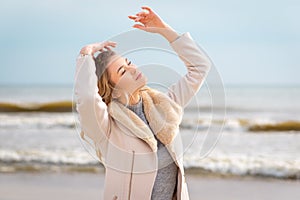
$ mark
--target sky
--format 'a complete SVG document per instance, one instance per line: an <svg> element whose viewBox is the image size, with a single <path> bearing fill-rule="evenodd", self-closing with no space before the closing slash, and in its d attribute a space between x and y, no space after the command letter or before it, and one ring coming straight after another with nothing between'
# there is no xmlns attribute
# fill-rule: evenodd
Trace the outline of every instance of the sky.
<svg viewBox="0 0 300 200"><path fill-rule="evenodd" d="M81 48L86 44L103 41L132 29L133 22L126 17L141 11L141 6L146 5L151 7L171 26L180 33L189 32L193 38L205 51L210 57L224 84L287 85L300 84L300 66L299 62L300 54L300 0L254 0L250 1L230 0L225 1L219 0L209 0L178 1L166 0L162 1L114 0L105 1L101 0L11 0L7 1L1 0L0 13L0 70L0 85L72 85L74 79L76 58ZM177 68L185 68L178 64Z"/></svg>

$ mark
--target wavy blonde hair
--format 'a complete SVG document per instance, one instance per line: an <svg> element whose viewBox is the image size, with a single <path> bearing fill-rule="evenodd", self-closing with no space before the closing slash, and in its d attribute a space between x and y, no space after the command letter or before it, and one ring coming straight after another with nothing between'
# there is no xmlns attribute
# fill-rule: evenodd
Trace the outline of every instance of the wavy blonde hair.
<svg viewBox="0 0 300 200"><path fill-rule="evenodd" d="M96 67L96 73L98 80L98 92L102 99L106 104L107 105L111 102L112 98L113 88L114 90L114 85L111 81L110 79L110 75L107 69L107 65L113 56L117 54L115 52L111 50L106 50L108 51L104 51L98 54L94 59Z"/></svg>

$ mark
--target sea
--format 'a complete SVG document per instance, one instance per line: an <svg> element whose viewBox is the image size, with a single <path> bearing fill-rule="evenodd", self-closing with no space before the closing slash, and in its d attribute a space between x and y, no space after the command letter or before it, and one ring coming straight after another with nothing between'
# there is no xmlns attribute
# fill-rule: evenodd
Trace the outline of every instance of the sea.
<svg viewBox="0 0 300 200"><path fill-rule="evenodd" d="M224 105L212 105L212 96L202 87L193 101L186 107L180 129L184 147L183 161L185 169L194 173L230 176L234 175L241 176L270 177L274 178L300 180L300 86L264 85L226 85L224 89ZM0 173L16 173L20 172L31 173L56 172L97 173L104 170L103 166L96 158L92 151L80 138L78 115L74 109L72 85L38 86L2 86L0 88Z"/></svg>

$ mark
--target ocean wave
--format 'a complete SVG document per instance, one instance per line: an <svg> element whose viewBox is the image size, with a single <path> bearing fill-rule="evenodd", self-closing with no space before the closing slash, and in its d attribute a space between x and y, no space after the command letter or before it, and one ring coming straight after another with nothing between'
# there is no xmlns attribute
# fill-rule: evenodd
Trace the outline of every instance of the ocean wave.
<svg viewBox="0 0 300 200"><path fill-rule="evenodd" d="M183 129L191 129L204 130L209 128L213 125L214 126L223 126L223 130L227 131L252 132L257 132L268 131L272 132L287 131L300 131L300 121L291 120L283 121L276 121L271 119L265 118L246 119L238 118L227 119L223 120L215 119L214 120L202 118L203 119L198 119L184 118L180 126Z"/></svg>
<svg viewBox="0 0 300 200"><path fill-rule="evenodd" d="M273 131L271 132L278 131L300 131L300 122L298 121L286 121L282 122L275 123L257 124L253 124L248 127L248 130L253 132L268 131Z"/></svg>
<svg viewBox="0 0 300 200"><path fill-rule="evenodd" d="M254 157L243 155L238 156L228 155L220 155L216 156L210 156L204 159L199 160L197 157L189 156L184 157L184 165L186 169L197 169L202 172L220 174L225 175L254 176L271 177L283 179L300 179L300 160L284 160L272 159L268 157Z"/></svg>
<svg viewBox="0 0 300 200"><path fill-rule="evenodd" d="M72 111L72 101L60 101L56 102L35 104L13 104L0 103L0 111L6 108L11 107L10 111L0 113L0 128L4 129L25 128L45 129L60 128L65 128L72 129L79 125L76 112L62 112L67 110ZM300 122L295 115L285 116L275 120L273 115L270 113L260 116L260 112L253 115L249 115L245 118L241 118L241 115L228 117L226 119L222 119L222 115L216 115L216 118L212 119L210 115L206 113L200 113L196 115L192 112L186 111L180 126L183 129L190 129L205 130L212 127L223 126L223 130L229 131L250 132L273 131L273 132L282 131L300 131ZM22 108L22 110L13 113L13 110L17 110Z"/></svg>
<svg viewBox="0 0 300 200"><path fill-rule="evenodd" d="M48 171L55 172L79 172L98 173L104 169L102 164L94 159L87 153L83 151L62 151L54 150L56 151L38 150L28 150L24 151L16 150L7 150L0 150L0 173L4 173L11 172L9 173L18 172L44 172Z"/></svg>
<svg viewBox="0 0 300 200"><path fill-rule="evenodd" d="M211 175L215 174L228 176L232 175L245 176L255 176L270 177L282 179L300 179L300 160L295 160L273 159L269 157L252 157L248 155L222 155L211 155L204 159L200 159L192 155L186 155L184 158L184 168L189 172L193 171L193 173L202 174L206 173ZM58 172L62 171L69 172L84 172L95 173L105 170L102 164L93 158L86 152L70 151L37 151L33 150L29 151L22 151L0 150L0 173L12 172L17 172L21 171L26 172L40 172L51 171Z"/></svg>
<svg viewBox="0 0 300 200"><path fill-rule="evenodd" d="M77 124L75 120L76 120L75 115L72 114L74 113L19 113L15 114L9 113L1 114L0 115L0 128L4 130L5 129L39 129L39 130L43 129L47 129L64 128L71 129L75 128Z"/></svg>
<svg viewBox="0 0 300 200"><path fill-rule="evenodd" d="M193 104L187 105L187 107L185 107L185 111L192 112L205 112L210 113L214 112L217 113L221 112L222 114L225 110L228 113L245 113L266 112L277 112L275 113L282 112L299 113L300 111L300 107L293 107L289 105L283 105L280 107L276 106L272 106L252 105L233 105L235 104L223 106L224 105L212 105L200 104L196 105L195 103Z"/></svg>
<svg viewBox="0 0 300 200"><path fill-rule="evenodd" d="M60 101L38 102L0 102L0 112L71 112L73 111L76 103L69 100L63 100L65 101ZM221 105L204 105L202 104L200 105L191 104L185 107L185 111L190 112L209 112L207 113L216 112L221 112L223 113L226 109L226 112L230 112L247 113L271 111L299 112L300 110L295 108L284 107L280 108L276 107L267 108L267 107L264 108L252 106L235 106L233 105L225 107Z"/></svg>
<svg viewBox="0 0 300 200"><path fill-rule="evenodd" d="M273 132L286 131L300 131L300 121L290 120L283 120L281 121L277 120L273 120L270 118L257 118L253 119L231 119L226 121L225 125L225 129L232 129L236 128L237 129L241 129L244 131L256 132L267 131Z"/></svg>
<svg viewBox="0 0 300 200"><path fill-rule="evenodd" d="M180 125L180 129L195 130L208 130L206 129L222 126L224 131L245 132L263 132L296 131L300 131L300 121L286 120L281 121L277 121L265 118L246 119L238 118L224 119L226 120L218 119L212 119L204 117L200 119L195 118L191 118L187 117L184 117ZM73 129L80 125L78 119L77 115L72 113L45 113L35 114L25 113L11 114L0 114L0 127L2 130L13 129L54 129L58 128L69 129Z"/></svg>
<svg viewBox="0 0 300 200"><path fill-rule="evenodd" d="M20 150L0 149L0 163L3 164L27 163L36 164L59 165L94 165L98 162L90 155L86 152L82 150L57 150L59 149L51 150L34 149Z"/></svg>
<svg viewBox="0 0 300 200"><path fill-rule="evenodd" d="M0 163L0 173L8 173L23 172L27 173L38 172L75 172L82 173L80 172L89 173L95 173L104 172L104 170L103 166L99 165L71 165L61 165L51 164L33 163L16 163L10 164L4 163Z"/></svg>
<svg viewBox="0 0 300 200"><path fill-rule="evenodd" d="M57 101L53 102L35 103L34 102L20 103L4 102L0 102L0 112L72 112L73 105L72 101Z"/></svg>

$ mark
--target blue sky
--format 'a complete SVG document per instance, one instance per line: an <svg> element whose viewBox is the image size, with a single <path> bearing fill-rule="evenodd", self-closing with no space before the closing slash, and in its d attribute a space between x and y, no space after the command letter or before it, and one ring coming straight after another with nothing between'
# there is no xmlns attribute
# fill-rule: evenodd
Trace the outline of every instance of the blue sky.
<svg viewBox="0 0 300 200"><path fill-rule="evenodd" d="M86 44L105 40L122 32L132 30L133 22L126 16L139 12L142 5L149 5L168 23L180 33L189 32L199 45L203 47L213 61L225 84L300 84L300 66L299 62L300 54L300 1L294 0L261 0L243 1L233 0L223 1L219 0L199 1L173 1L169 0L159 1L111 0L107 1L97 0L15 0L5 1L1 0L0 15L0 57L1 63L0 84L72 84L75 70L75 59L81 47Z"/></svg>

